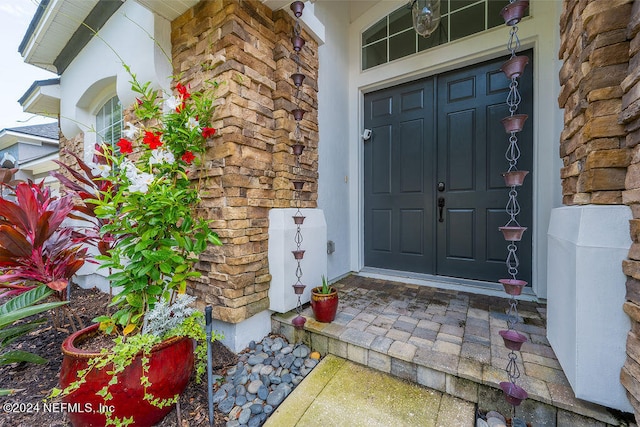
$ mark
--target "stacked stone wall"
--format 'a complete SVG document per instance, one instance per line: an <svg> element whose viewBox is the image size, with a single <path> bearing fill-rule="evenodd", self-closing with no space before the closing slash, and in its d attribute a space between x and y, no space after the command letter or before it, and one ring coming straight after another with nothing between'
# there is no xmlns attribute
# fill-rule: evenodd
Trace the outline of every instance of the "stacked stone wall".
<svg viewBox="0 0 640 427"><path fill-rule="evenodd" d="M640 420L640 1L635 0L630 13L630 21L625 30L629 41L629 60L627 72L621 84L622 100L619 121L625 132L625 146L629 150L630 164L627 169L625 179L625 189L622 194L623 202L631 207L633 218L630 222L630 234L632 242L628 257L623 263L623 269L627 277L625 311L631 318L631 330L628 335L627 342L627 358L621 372L621 380L626 389L630 401L635 410L636 420Z"/></svg>
<svg viewBox="0 0 640 427"><path fill-rule="evenodd" d="M625 179L631 158L631 151L626 139L626 129L619 119L623 95L621 85L626 76L629 63L629 42L627 28L632 7L631 0L564 0L560 25L561 43L559 56L563 63L559 76L561 89L558 101L560 108L564 109L564 126L560 140L560 156L564 163L561 171L563 203L567 205L596 204L623 204L622 193L625 188Z"/></svg>
<svg viewBox="0 0 640 427"><path fill-rule="evenodd" d="M294 87L289 76L297 70L291 43L293 19L283 11L274 12L257 0L214 0L201 2L172 22L172 58L176 74L195 91L207 80L215 80L220 84L217 94L217 108L213 125L219 131L208 147L205 163L199 172L200 185L203 202L199 214L211 221L225 244L221 247L213 247L203 254L197 267L203 273L194 290L201 302L212 305L214 318L235 324L269 308L268 291L271 279L268 266L268 216L270 208L295 207L292 179L307 181L301 196L301 207L316 207L317 191L317 148L318 138L317 115L317 45L308 34L302 33L307 43L300 54L301 72L308 76L304 83L302 108L308 111L301 123L305 151L302 157L300 170L295 169L295 159L292 150L295 122L290 112L294 107Z"/></svg>

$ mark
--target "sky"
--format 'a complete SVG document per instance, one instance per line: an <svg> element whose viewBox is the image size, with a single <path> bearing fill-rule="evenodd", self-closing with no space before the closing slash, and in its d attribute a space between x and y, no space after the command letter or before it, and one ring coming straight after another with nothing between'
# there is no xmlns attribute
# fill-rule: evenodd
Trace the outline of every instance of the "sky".
<svg viewBox="0 0 640 427"><path fill-rule="evenodd" d="M3 83L0 93L0 129L52 122L52 118L44 118L23 112L21 107L17 100L26 92L34 81L58 77L55 74L25 63L18 51L19 46L37 7L39 0L0 0L0 33L2 37L0 41L0 79Z"/></svg>

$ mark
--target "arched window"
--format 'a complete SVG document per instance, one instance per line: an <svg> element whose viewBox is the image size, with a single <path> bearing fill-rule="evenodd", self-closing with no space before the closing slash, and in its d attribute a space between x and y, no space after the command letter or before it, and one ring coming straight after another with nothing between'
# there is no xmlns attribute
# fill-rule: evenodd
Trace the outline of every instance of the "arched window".
<svg viewBox="0 0 640 427"><path fill-rule="evenodd" d="M121 137L123 125L122 105L116 95L114 97L108 100L100 109L96 115L96 126L97 142L109 144L113 146L118 142Z"/></svg>

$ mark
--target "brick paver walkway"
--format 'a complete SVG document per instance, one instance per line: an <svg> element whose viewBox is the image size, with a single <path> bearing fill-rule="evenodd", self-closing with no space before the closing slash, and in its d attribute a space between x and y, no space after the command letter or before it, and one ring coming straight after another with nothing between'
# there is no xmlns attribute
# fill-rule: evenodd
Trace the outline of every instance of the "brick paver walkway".
<svg viewBox="0 0 640 427"><path fill-rule="evenodd" d="M340 298L338 314L332 323L320 323L315 321L310 307L304 309L306 338L312 347L323 354L330 353L478 404L481 409L486 405L500 405L502 394L498 389L499 382L508 380L504 369L508 362L508 353L498 332L506 328L508 299L447 290L351 275L336 283ZM538 402L537 406L530 408L539 420L544 411L560 425L580 425L573 417L578 414L597 419L604 423L618 425L618 421L603 407L576 399L556 357L546 338L546 305L533 302L519 301L518 310L521 320L515 328L529 339L517 353L521 376L518 382L530 395L521 407L526 412L527 404ZM297 313L291 312L284 315L276 315L274 328L287 335L294 334L289 322ZM505 403L499 410L508 411L510 407Z"/></svg>

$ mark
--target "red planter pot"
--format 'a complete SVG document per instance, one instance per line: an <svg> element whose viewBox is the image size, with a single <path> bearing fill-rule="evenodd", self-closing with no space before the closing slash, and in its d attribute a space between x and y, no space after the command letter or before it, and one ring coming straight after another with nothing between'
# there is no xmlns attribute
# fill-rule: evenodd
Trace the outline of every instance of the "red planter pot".
<svg viewBox="0 0 640 427"><path fill-rule="evenodd" d="M68 412L68 418L74 426L90 427L106 425L105 410L113 409L112 418L134 417L134 426L152 426L164 418L171 410L174 405L161 408L157 408L144 399L144 390L140 380L142 369L139 355L118 377L118 383L108 388L113 398L106 402L97 394L112 378L106 372L111 369L93 370L86 376L86 383L62 400L75 410ZM175 337L154 346L149 357L149 380L151 384L146 390L156 398L167 399L183 392L187 385L194 366L194 341L185 337ZM87 368L87 361L100 355L99 353L84 351L74 346L98 332L98 323L70 335L62 344L63 358L60 375L60 385L63 389L77 379L77 371Z"/></svg>
<svg viewBox="0 0 640 427"><path fill-rule="evenodd" d="M338 292L332 287L330 294L323 294L318 291L322 288L320 287L312 288L311 299L311 305L315 319L319 322L327 323L332 322L335 318L338 306Z"/></svg>

